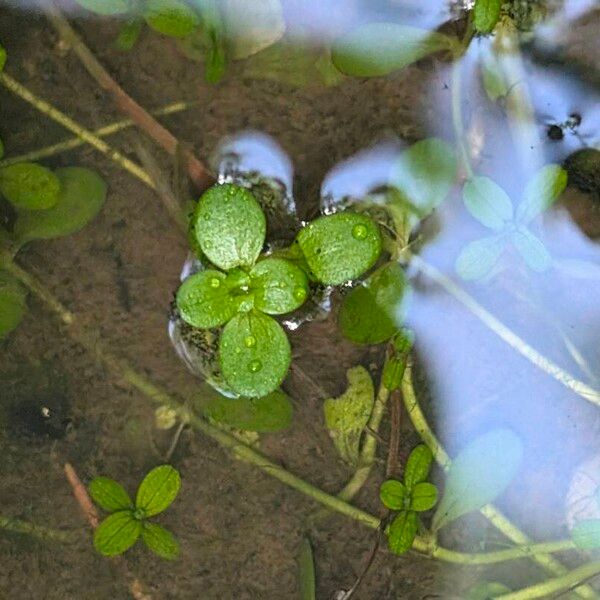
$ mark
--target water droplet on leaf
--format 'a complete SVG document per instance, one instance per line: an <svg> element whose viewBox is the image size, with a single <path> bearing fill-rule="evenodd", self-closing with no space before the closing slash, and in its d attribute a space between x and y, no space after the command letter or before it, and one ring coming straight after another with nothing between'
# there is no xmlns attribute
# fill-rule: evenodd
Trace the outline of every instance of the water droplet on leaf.
<svg viewBox="0 0 600 600"><path fill-rule="evenodd" d="M220 280L217 278L212 278L210 281L210 286L213 288L218 288L220 285Z"/></svg>
<svg viewBox="0 0 600 600"><path fill-rule="evenodd" d="M262 369L262 364L260 360L254 360L249 363L248 367L250 372L252 373L256 373Z"/></svg>
<svg viewBox="0 0 600 600"><path fill-rule="evenodd" d="M247 336L244 341L245 346L249 348L254 347L256 344L256 339L252 336Z"/></svg>
<svg viewBox="0 0 600 600"><path fill-rule="evenodd" d="M368 231L366 226L361 224L358 224L353 227L352 231L352 235L355 239L360 240L364 240L367 236Z"/></svg>
<svg viewBox="0 0 600 600"><path fill-rule="evenodd" d="M306 289L302 287L296 287L293 292L294 298L298 301L302 301L306 298L307 294Z"/></svg>

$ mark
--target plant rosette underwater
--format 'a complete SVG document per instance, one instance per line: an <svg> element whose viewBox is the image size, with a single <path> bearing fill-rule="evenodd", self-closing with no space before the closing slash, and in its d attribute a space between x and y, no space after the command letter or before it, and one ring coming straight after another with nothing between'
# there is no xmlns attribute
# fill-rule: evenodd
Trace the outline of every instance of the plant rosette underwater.
<svg viewBox="0 0 600 600"><path fill-rule="evenodd" d="M202 195L193 213L190 224L190 243L205 268L185 279L176 294L175 311L204 344L209 332L217 349L218 364L226 389L234 397L263 397L277 389L287 374L291 359L291 347L285 331L275 317L292 313L302 307L318 285L339 286L359 278L375 265L382 253L382 237L378 226L368 215L346 212L321 217L303 227L290 246L264 253L267 225L264 211L252 193L242 186L227 183L212 187Z"/></svg>

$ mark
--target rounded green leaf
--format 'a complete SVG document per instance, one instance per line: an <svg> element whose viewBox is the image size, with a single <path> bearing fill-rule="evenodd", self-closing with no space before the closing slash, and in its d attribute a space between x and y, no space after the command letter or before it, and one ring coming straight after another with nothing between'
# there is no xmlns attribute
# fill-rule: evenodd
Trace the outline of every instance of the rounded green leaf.
<svg viewBox="0 0 600 600"><path fill-rule="evenodd" d="M388 530L388 544L391 551L396 554L402 554L411 549L418 530L418 523L417 514L413 511L401 511L395 518Z"/></svg>
<svg viewBox="0 0 600 600"><path fill-rule="evenodd" d="M133 503L125 489L117 482L112 479L105 477L98 477L93 479L88 488L90 495L96 504L100 506L104 509L111 512L129 509L133 508Z"/></svg>
<svg viewBox="0 0 600 600"><path fill-rule="evenodd" d="M131 547L137 540L142 530L142 522L135 519L130 511L119 511L108 516L96 529L94 533L94 546L99 553L109 557L121 554Z"/></svg>
<svg viewBox="0 0 600 600"><path fill-rule="evenodd" d="M480 33L490 33L494 28L499 20L501 8L503 0L475 0L474 13L474 17L473 22L476 30Z"/></svg>
<svg viewBox="0 0 600 600"><path fill-rule="evenodd" d="M490 274L505 250L508 241L504 235L491 235L484 238L470 242L461 251L455 263L455 269L459 276L466 281L475 281L484 278Z"/></svg>
<svg viewBox="0 0 600 600"><path fill-rule="evenodd" d="M301 306L309 296L309 286L308 279L304 271L289 261L279 258L267 258L257 263L250 272L251 286L254 291L255 307L263 312L276 315L292 312Z"/></svg>
<svg viewBox="0 0 600 600"><path fill-rule="evenodd" d="M478 437L459 453L452 463L447 474L445 490L433 519L432 528L436 530L465 514L481 508L498 497L507 488L519 469L523 455L523 446L521 440L509 429L496 429Z"/></svg>
<svg viewBox="0 0 600 600"><path fill-rule="evenodd" d="M240 313L228 322L221 335L219 351L221 368L225 379L232 389L240 395L248 397L263 397L278 388L287 373L291 359L291 351L288 339L283 329L273 318L256 311Z"/></svg>
<svg viewBox="0 0 600 600"><path fill-rule="evenodd" d="M57 176L50 170L36 163L30 162L21 162L0 168L0 193L17 208L31 210L44 210L53 207L57 202L59 192L61 185Z"/></svg>
<svg viewBox="0 0 600 600"><path fill-rule="evenodd" d="M144 510L146 518L155 515L163 511L173 502L179 491L181 484L180 476L177 470L169 465L161 465L151 470L146 476L140 485L137 492L136 499L136 508Z"/></svg>
<svg viewBox="0 0 600 600"><path fill-rule="evenodd" d="M298 234L297 240L311 270L322 283L333 285L345 283L360 276L373 266L381 253L382 241L379 229L373 220L364 215L346 212L321 217L310 223Z"/></svg>
<svg viewBox="0 0 600 600"><path fill-rule="evenodd" d="M567 171L558 165L554 164L549 164L538 170L528 182L525 188L522 199L516 210L516 218L519 223L527 224L537 216L552 206L555 201L565 189L568 177Z"/></svg>
<svg viewBox="0 0 600 600"><path fill-rule="evenodd" d="M390 391L394 391L400 389L403 377L405 372L407 361L405 356L391 356L384 364L382 375L382 382L386 389Z"/></svg>
<svg viewBox="0 0 600 600"><path fill-rule="evenodd" d="M75 0L79 5L94 13L102 15L110 15L123 14L128 12L132 9L132 4L130 0Z"/></svg>
<svg viewBox="0 0 600 600"><path fill-rule="evenodd" d="M415 485L411 492L411 496L410 509L418 512L427 511L434 507L438 499L438 491L435 485L428 482L422 482Z"/></svg>
<svg viewBox="0 0 600 600"><path fill-rule="evenodd" d="M405 485L410 492L417 484L423 482L428 478L433 460L433 455L428 446L421 444L412 449L407 461L404 474L404 481Z"/></svg>
<svg viewBox="0 0 600 600"><path fill-rule="evenodd" d="M405 502L407 495L407 491L404 485L399 481L391 479L382 483L379 494L382 502L387 509L398 511L405 508Z"/></svg>
<svg viewBox="0 0 600 600"><path fill-rule="evenodd" d="M542 241L528 230L525 226L520 226L512 233L510 239L529 268L536 272L542 272L547 270L552 265L552 259L548 251Z"/></svg>
<svg viewBox="0 0 600 600"><path fill-rule="evenodd" d="M400 193L403 200L407 202L423 217L432 212L447 196L455 182L457 174L457 163L456 156L453 146L440 138L429 138L416 142L401 154L391 173L390 182Z"/></svg>
<svg viewBox="0 0 600 600"><path fill-rule="evenodd" d="M571 534L574 544L579 548L585 550L591 550L600 548L600 519L591 519L589 520L583 520L575 524L571 532Z"/></svg>
<svg viewBox="0 0 600 600"><path fill-rule="evenodd" d="M470 589L466 600L489 600L494 597L509 593L511 590L506 586L497 582L482 582Z"/></svg>
<svg viewBox="0 0 600 600"><path fill-rule="evenodd" d="M50 209L42 211L24 211L19 214L14 227L15 236L21 244L37 239L50 239L67 235L77 232L87 225L99 212L106 198L106 185L102 178L95 172L89 169L77 167L68 167L54 171L60 182L60 189L56 204Z"/></svg>
<svg viewBox="0 0 600 600"><path fill-rule="evenodd" d="M18 326L24 315L27 307L26 302L27 293L21 284L13 277L8 273L0 271L0 338L4 337Z"/></svg>
<svg viewBox="0 0 600 600"><path fill-rule="evenodd" d="M501 231L513 217L513 206L511 200L503 189L493 181L487 177L481 176L476 176L469 180L465 185L463 189L463 199L466 207L472 215L474 217L485 226L495 231Z"/></svg>
<svg viewBox="0 0 600 600"><path fill-rule="evenodd" d="M215 185L202 195L194 212L192 226L201 250L212 263L225 270L240 266L252 267L261 252L266 234L266 219L261 207L252 194L244 188L231 184Z"/></svg>
<svg viewBox="0 0 600 600"><path fill-rule="evenodd" d="M180 287L176 296L177 307L183 320L194 327L201 328L213 328L224 324L236 314L240 304L240 296L245 294L238 288L233 287L227 279L227 275L215 270L205 270L197 273L187 278Z"/></svg>
<svg viewBox="0 0 600 600"><path fill-rule="evenodd" d="M400 69L434 52L450 49L452 45L452 39L439 33L395 23L373 22L360 26L344 34L334 42L332 49L332 61L338 70L348 75L359 77L383 76Z"/></svg>
<svg viewBox="0 0 600 600"><path fill-rule="evenodd" d="M371 275L361 284L350 291L343 301L338 318L340 327L344 335L353 342L367 344L379 344L391 338L398 330L402 323L404 302L408 286L404 272L398 263L388 263Z"/></svg>
<svg viewBox="0 0 600 600"><path fill-rule="evenodd" d="M275 391L260 398L242 398L234 399L218 396L210 400L203 408L203 413L208 417L216 421L237 429L260 432L271 432L283 430L290 426L293 414L293 406L288 396L280 390Z"/></svg>
<svg viewBox="0 0 600 600"><path fill-rule="evenodd" d="M166 529L156 524L145 521L141 532L142 538L150 550L162 558L169 560L173 560L177 558L179 554L179 544L175 537Z"/></svg>
<svg viewBox="0 0 600 600"><path fill-rule="evenodd" d="M199 15L185 2L181 0L147 0L145 6L143 14L144 18L150 27L158 32L171 37L181 38L186 36L193 32L200 23Z"/></svg>

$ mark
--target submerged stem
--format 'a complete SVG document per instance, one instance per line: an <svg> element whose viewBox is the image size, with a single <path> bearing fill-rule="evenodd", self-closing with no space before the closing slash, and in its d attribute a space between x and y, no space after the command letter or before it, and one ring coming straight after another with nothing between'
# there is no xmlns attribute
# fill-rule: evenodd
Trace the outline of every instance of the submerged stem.
<svg viewBox="0 0 600 600"><path fill-rule="evenodd" d="M35 524L25 521L19 519L0 516L0 528L11 532L30 535L39 539L46 541L56 541L64 543L73 541L73 535L68 532L63 531Z"/></svg>

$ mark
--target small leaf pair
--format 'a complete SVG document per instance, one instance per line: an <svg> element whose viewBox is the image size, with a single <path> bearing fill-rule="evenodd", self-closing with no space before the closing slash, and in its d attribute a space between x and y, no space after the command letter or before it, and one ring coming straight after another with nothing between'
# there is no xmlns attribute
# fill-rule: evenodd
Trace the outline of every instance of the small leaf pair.
<svg viewBox="0 0 600 600"><path fill-rule="evenodd" d="M411 453L408 458L402 482L391 479L384 482L380 489L380 498L383 504L389 509L398 512L387 531L389 549L396 554L402 554L411 548L418 531L418 517L417 513L429 510L436 504L438 495L436 486L426 481L429 475L434 456L426 445L419 445Z"/></svg>
<svg viewBox="0 0 600 600"><path fill-rule="evenodd" d="M463 190L464 203L468 211L482 224L493 231L492 235L469 243L461 252L456 261L455 267L459 275L466 280L476 280L484 278L491 273L508 246L514 247L532 271L543 272L550 267L552 260L542 241L529 230L528 225L540 214L552 205L565 188L567 181L567 172L557 165L550 164L539 170L526 185L520 204L514 209L512 202L504 190L491 179L481 176L474 177L467 182Z"/></svg>
<svg viewBox="0 0 600 600"><path fill-rule="evenodd" d="M149 549L163 558L171 560L177 558L179 551L179 544L170 532L159 525L149 522L148 519L162 512L173 502L179 491L181 483L179 473L169 465L162 465L151 470L139 486L134 504L124 488L114 480L104 477L95 478L90 484L89 489L90 495L97 504L111 513L96 529L94 535L94 545L97 551L106 556L115 556L121 554L131 547L141 535Z"/></svg>

